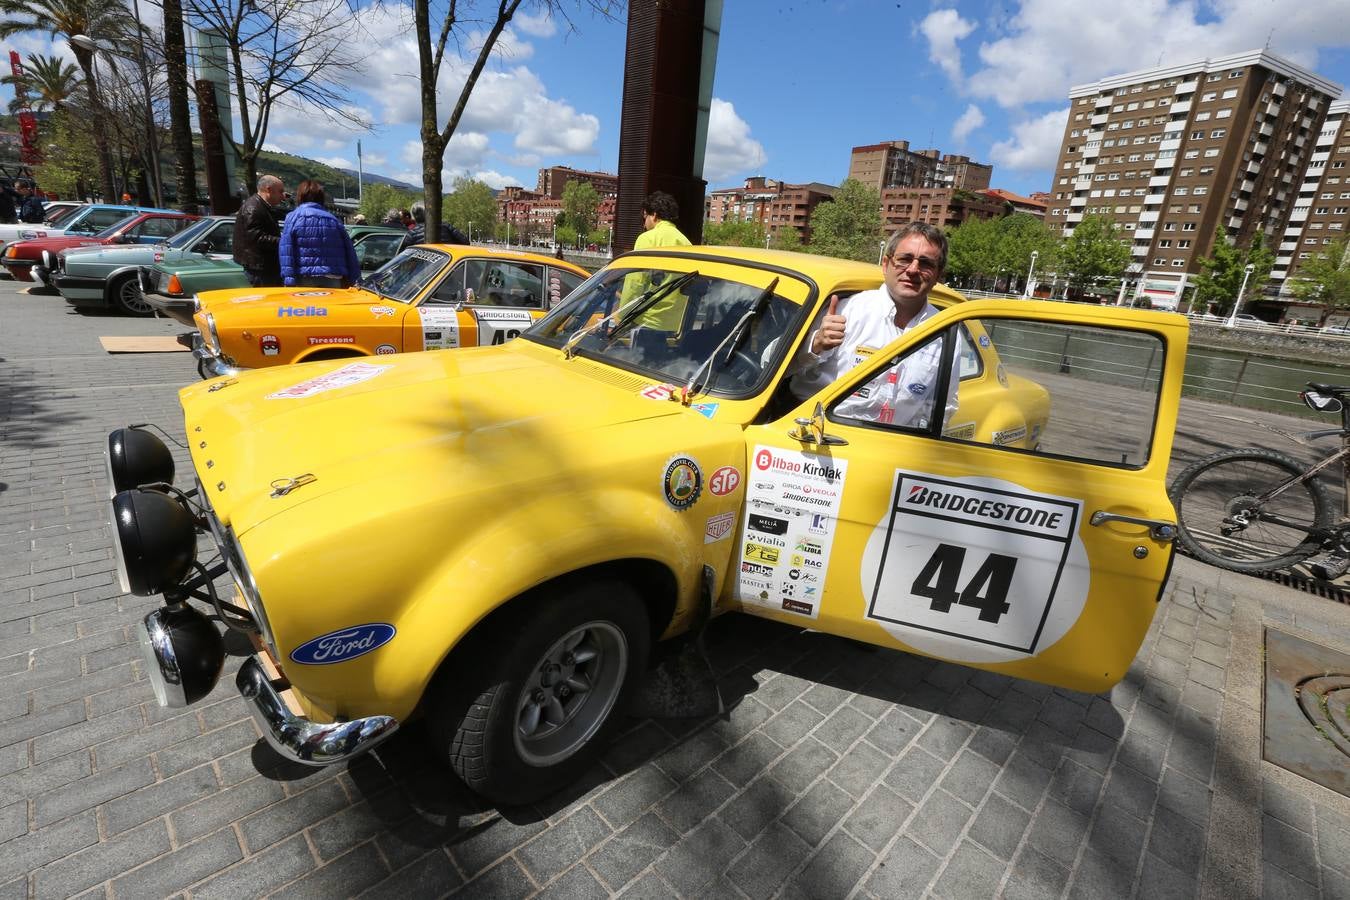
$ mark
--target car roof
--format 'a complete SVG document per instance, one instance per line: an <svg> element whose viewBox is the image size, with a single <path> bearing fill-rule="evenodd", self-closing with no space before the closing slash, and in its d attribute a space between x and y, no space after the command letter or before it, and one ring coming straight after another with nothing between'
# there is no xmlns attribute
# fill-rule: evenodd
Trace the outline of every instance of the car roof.
<svg viewBox="0 0 1350 900"><path fill-rule="evenodd" d="M566 260L560 260L553 256L513 249L507 250L477 244L469 245L461 244L425 243L417 246L423 246L450 253L455 256L461 256L472 254L511 260L525 260L542 264L555 265L561 263L572 269L585 269Z"/></svg>

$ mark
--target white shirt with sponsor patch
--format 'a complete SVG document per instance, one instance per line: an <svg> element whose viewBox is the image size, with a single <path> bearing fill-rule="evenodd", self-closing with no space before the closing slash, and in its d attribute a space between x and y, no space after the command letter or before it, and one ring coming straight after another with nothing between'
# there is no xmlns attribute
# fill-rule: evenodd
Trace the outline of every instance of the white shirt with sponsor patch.
<svg viewBox="0 0 1350 900"><path fill-rule="evenodd" d="M937 314L938 309L929 303L902 329L894 323L895 306L885 285L876 289L857 293L840 301L837 312L846 318L844 337L841 344L818 355L811 352L815 331L806 340L792 363L789 388L797 399L806 400L845 375L895 339ZM932 341L919 351L908 353L897 366L873 379L836 407L836 415L870 421L881 421L909 427L926 427L933 406L932 395L937 387L942 341ZM953 366L944 413L944 424L957 407L957 389L959 378L959 355L953 352Z"/></svg>

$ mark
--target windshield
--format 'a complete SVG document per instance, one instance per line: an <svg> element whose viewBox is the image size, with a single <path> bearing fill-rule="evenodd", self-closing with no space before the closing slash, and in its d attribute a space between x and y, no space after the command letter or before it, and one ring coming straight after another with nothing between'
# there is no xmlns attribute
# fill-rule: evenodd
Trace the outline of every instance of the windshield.
<svg viewBox="0 0 1350 900"><path fill-rule="evenodd" d="M384 298L403 303L410 303L432 279L436 276L449 260L449 256L436 251L420 248L412 248L401 253L378 271L361 281L361 287L378 293Z"/></svg>
<svg viewBox="0 0 1350 900"><path fill-rule="evenodd" d="M127 216L104 229L104 230L93 235L96 239L104 239L113 237L132 220L139 214L133 214Z"/></svg>
<svg viewBox="0 0 1350 900"><path fill-rule="evenodd" d="M759 389L778 365L803 308L776 293L757 305L766 288L690 272L632 268L602 270L523 335L536 341L652 376L656 380L685 386L698 373L697 384L708 393L743 397ZM738 335L732 331L751 312Z"/></svg>
<svg viewBox="0 0 1350 900"><path fill-rule="evenodd" d="M189 247L216 224L216 220L204 219L171 236L164 241L167 246L174 249L181 249Z"/></svg>

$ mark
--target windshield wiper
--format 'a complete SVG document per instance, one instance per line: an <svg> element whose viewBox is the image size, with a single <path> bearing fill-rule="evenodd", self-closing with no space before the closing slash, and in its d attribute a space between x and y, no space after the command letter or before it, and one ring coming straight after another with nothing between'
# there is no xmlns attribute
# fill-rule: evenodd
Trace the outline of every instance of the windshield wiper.
<svg viewBox="0 0 1350 900"><path fill-rule="evenodd" d="M695 369L684 389L682 399L687 403L693 394L700 375L705 369L711 375L714 362L725 347L726 353L718 368L727 365L732 359L749 328L750 324L763 310L772 296L780 279L776 276L760 295L750 304L750 308L743 314L728 334L714 349L707 359Z"/></svg>
<svg viewBox="0 0 1350 900"><path fill-rule="evenodd" d="M571 359L576 346L587 336L595 332L618 316L607 343L611 343L617 336L641 314L667 295L674 292L700 274L696 270L685 274L674 280L652 288L593 324L573 334L564 345L563 350L566 359Z"/></svg>

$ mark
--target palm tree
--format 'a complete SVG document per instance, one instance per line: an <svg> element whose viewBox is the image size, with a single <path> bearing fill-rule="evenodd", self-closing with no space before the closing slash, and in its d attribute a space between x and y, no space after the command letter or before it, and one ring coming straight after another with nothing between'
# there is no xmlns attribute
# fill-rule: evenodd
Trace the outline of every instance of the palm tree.
<svg viewBox="0 0 1350 900"><path fill-rule="evenodd" d="M129 33L134 26L126 6L119 0L0 0L0 39L27 32L37 32L67 39L79 34L95 38L114 38ZM99 158L101 186L105 199L116 199L111 157L106 132L100 128L94 128L94 136ZM71 43L71 49L82 72L92 108L96 110L102 109L94 74L94 51Z"/></svg>
<svg viewBox="0 0 1350 900"><path fill-rule="evenodd" d="M0 83L16 88L21 81L27 94L27 102L33 112L38 113L63 110L70 101L77 100L82 85L76 67L57 57L30 53L22 76L11 74L0 78ZM9 104L10 114L16 114L22 110L22 103L17 97Z"/></svg>
<svg viewBox="0 0 1350 900"><path fill-rule="evenodd" d="M163 0L164 50L169 103L171 141L174 153L178 201L181 209L195 211L197 204L195 166L188 98L185 37L181 0Z"/></svg>

